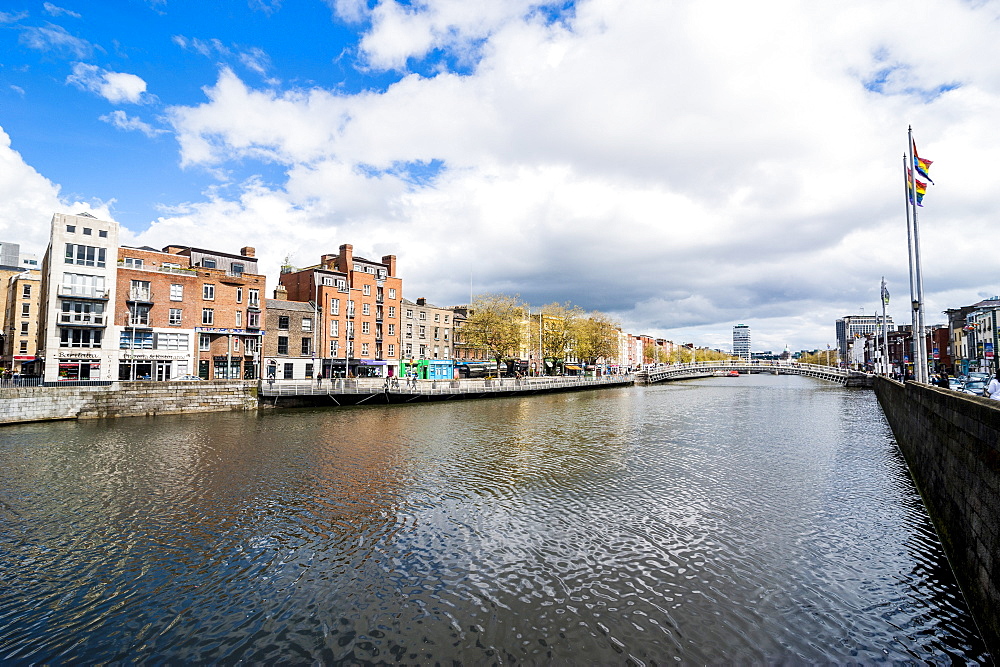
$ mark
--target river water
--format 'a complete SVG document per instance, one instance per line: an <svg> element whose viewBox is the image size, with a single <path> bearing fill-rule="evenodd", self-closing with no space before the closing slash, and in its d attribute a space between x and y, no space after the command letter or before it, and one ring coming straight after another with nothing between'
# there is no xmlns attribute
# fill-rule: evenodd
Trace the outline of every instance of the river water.
<svg viewBox="0 0 1000 667"><path fill-rule="evenodd" d="M988 657L873 393L800 377L759 375L544 396L402 406L236 413L25 425L0 430L0 663L131 662L598 664L929 661L988 662Z"/></svg>

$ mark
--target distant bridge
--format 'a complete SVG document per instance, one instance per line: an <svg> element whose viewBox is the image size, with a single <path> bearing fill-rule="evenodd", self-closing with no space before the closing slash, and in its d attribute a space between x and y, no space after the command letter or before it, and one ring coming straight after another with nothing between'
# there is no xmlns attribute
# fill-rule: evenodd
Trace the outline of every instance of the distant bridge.
<svg viewBox="0 0 1000 667"><path fill-rule="evenodd" d="M872 387L872 375L857 371L826 366L789 362L768 361L754 362L730 361L714 361L672 365L660 365L637 374L637 381L649 384L665 381L696 377L735 370L742 374L760 374L799 375L818 378L848 386Z"/></svg>

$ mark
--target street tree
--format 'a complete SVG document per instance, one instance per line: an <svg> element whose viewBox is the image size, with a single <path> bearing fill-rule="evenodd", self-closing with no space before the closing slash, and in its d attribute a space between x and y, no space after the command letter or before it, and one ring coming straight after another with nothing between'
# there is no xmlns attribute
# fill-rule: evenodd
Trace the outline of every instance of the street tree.
<svg viewBox="0 0 1000 667"><path fill-rule="evenodd" d="M567 302L563 304L555 303L546 305L541 308L541 351L543 359L550 358L556 364L561 363L572 348L577 322L583 317L583 310Z"/></svg>
<svg viewBox="0 0 1000 667"><path fill-rule="evenodd" d="M588 363L594 364L599 358L616 358L619 350L619 324L603 313L594 310L589 316L579 319L574 328L574 334L573 351L578 358Z"/></svg>
<svg viewBox="0 0 1000 667"><path fill-rule="evenodd" d="M523 324L527 309L517 296L489 293L477 296L471 305L469 315L462 327L461 334L466 345L474 349L483 351L496 362L498 375L500 372L500 364L504 359L519 354L524 342L524 329Z"/></svg>

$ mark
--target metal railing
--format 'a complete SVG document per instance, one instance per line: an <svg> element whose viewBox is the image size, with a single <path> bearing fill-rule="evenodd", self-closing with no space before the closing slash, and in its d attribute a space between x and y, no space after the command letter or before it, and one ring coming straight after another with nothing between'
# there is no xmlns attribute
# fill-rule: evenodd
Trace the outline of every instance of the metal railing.
<svg viewBox="0 0 1000 667"><path fill-rule="evenodd" d="M603 386L615 386L634 383L634 375L610 375L596 378L564 377L527 377L523 378L439 380L409 380L405 378L390 378L388 384L385 378L337 378L314 380L260 380L260 393L266 396L295 396L341 394L373 394L382 393L411 396L504 394L571 389L596 388Z"/></svg>

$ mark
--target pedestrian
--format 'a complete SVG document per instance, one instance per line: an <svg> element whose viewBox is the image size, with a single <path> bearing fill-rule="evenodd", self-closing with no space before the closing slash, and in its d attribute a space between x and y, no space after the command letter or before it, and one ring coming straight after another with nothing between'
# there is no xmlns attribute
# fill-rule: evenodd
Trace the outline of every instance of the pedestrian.
<svg viewBox="0 0 1000 667"><path fill-rule="evenodd" d="M950 389L950 385L949 378L947 371L942 371L939 375L937 379L937 386L942 387L940 388Z"/></svg>
<svg viewBox="0 0 1000 667"><path fill-rule="evenodd" d="M994 400L1000 401L1000 378L994 375L991 379L985 391L986 396Z"/></svg>

